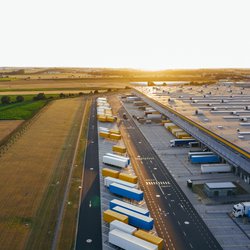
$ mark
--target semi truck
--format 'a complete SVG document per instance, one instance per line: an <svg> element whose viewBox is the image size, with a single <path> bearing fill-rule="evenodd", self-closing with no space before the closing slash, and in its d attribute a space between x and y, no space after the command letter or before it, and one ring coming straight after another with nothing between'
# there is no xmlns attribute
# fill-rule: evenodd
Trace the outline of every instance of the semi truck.
<svg viewBox="0 0 250 250"><path fill-rule="evenodd" d="M228 164L201 164L201 173L227 173L232 171L232 169L230 165Z"/></svg>
<svg viewBox="0 0 250 250"><path fill-rule="evenodd" d="M239 203L233 206L233 210L232 212L233 216L237 218L238 217L246 216L250 217L250 202L241 202L243 203Z"/></svg>
<svg viewBox="0 0 250 250"><path fill-rule="evenodd" d="M103 163L109 165L121 168L126 168L128 165L128 161L126 159L116 158L118 157L113 157L106 155L104 155L103 158Z"/></svg>
<svg viewBox="0 0 250 250"><path fill-rule="evenodd" d="M126 198L131 199L138 201L142 201L143 199L143 191L140 190L135 188L131 188L117 183L113 183L109 185L109 190L110 192Z"/></svg>
<svg viewBox="0 0 250 250"><path fill-rule="evenodd" d="M196 142L196 140L194 139L172 139L174 140L170 140L170 145L171 147L184 146L188 146L190 142Z"/></svg>
<svg viewBox="0 0 250 250"><path fill-rule="evenodd" d="M190 158L191 163L195 164L210 163L217 163L221 162L221 160L219 156L215 155L192 155Z"/></svg>

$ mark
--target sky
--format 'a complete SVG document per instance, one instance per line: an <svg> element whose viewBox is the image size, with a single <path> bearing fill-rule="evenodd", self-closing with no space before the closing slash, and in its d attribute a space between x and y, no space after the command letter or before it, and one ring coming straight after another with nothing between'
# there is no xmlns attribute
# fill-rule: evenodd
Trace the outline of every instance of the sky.
<svg viewBox="0 0 250 250"><path fill-rule="evenodd" d="M1 25L0 46L0 66L39 67L99 67L132 68L153 70L159 69L198 68L250 68L250 17L249 13L250 5L250 0L70 0L1 0L1 8L0 21Z"/></svg>

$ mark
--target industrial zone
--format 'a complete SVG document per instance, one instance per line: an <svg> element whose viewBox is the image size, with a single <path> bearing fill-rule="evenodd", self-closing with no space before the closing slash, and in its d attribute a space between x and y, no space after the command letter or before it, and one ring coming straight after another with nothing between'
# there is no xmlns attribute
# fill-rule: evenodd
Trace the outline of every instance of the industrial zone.
<svg viewBox="0 0 250 250"><path fill-rule="evenodd" d="M78 227L78 231L76 249L86 249L99 240L99 245L104 249L246 249L249 245L249 227L246 222L250 212L249 202L242 202L250 198L248 194L250 179L249 141L250 137L249 114L250 89L221 83L214 85L191 86L187 85L140 87L134 87L131 91L117 96L111 95L98 97L93 107L93 126L88 129L94 129L96 133L92 146L98 147L99 165L97 182L100 180L100 189L96 190L100 198L101 205L95 216L101 215L99 238L92 232L93 217L86 226L90 210L93 210L86 200L83 206L87 207L79 216L79 226L85 222L84 227Z"/></svg>

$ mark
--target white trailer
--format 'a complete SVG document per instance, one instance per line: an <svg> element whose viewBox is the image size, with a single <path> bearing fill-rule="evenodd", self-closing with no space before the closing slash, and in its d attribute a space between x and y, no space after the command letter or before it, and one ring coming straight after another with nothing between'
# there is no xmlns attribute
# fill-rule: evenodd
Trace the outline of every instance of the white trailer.
<svg viewBox="0 0 250 250"><path fill-rule="evenodd" d="M137 184L136 184L129 182L121 180L116 178L110 177L105 177L104 180L104 184L106 187L110 187L108 186L113 183L117 183L131 188L136 188L138 187Z"/></svg>
<svg viewBox="0 0 250 250"><path fill-rule="evenodd" d="M173 123L164 123L164 126L167 130L169 126L175 126L175 124Z"/></svg>
<svg viewBox="0 0 250 250"><path fill-rule="evenodd" d="M106 155L111 157L121 159L126 160L128 165L130 164L130 158L123 156L118 155L116 154L110 153L106 153Z"/></svg>
<svg viewBox="0 0 250 250"><path fill-rule="evenodd" d="M101 132L105 132L109 133L110 129L103 127L99 127L99 131Z"/></svg>
<svg viewBox="0 0 250 250"><path fill-rule="evenodd" d="M228 164L201 164L201 173L227 173L232 171L232 167Z"/></svg>
<svg viewBox="0 0 250 250"><path fill-rule="evenodd" d="M126 168L128 165L128 161L124 159L121 159L105 155L103 157L103 163L109 165L110 165L121 168Z"/></svg>
<svg viewBox="0 0 250 250"><path fill-rule="evenodd" d="M115 230L113 229L117 229L121 231L122 231L131 235L136 231L137 231L137 228L122 222L117 220L115 220L111 222L110 225L110 231Z"/></svg>
<svg viewBox="0 0 250 250"><path fill-rule="evenodd" d="M109 243L113 244L123 249L128 250L157 250L158 248L158 246L149 242L146 241L127 233L121 231L117 229L115 229L109 232Z"/></svg>
<svg viewBox="0 0 250 250"><path fill-rule="evenodd" d="M155 120L153 119L161 119L162 117L162 115L160 114L148 114L146 115L147 119Z"/></svg>

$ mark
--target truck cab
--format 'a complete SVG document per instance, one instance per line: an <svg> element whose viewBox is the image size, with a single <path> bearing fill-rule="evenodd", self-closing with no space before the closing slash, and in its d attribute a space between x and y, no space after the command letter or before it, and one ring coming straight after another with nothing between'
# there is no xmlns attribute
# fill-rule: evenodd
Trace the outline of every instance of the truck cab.
<svg viewBox="0 0 250 250"><path fill-rule="evenodd" d="M249 215L250 209L250 202L244 202L237 204L233 206L233 209L232 214L235 216L233 217L249 216L250 214Z"/></svg>
<svg viewBox="0 0 250 250"><path fill-rule="evenodd" d="M238 204L237 204L233 206L233 210L232 212L233 216L237 218L238 217L240 217L244 215L244 208L242 204L240 203Z"/></svg>

